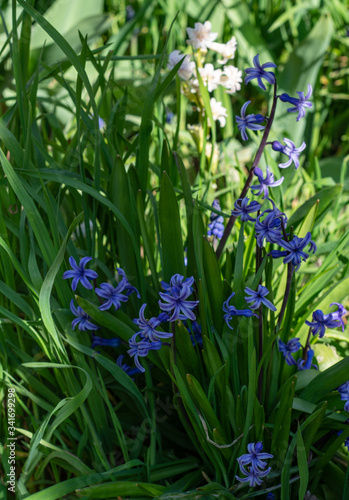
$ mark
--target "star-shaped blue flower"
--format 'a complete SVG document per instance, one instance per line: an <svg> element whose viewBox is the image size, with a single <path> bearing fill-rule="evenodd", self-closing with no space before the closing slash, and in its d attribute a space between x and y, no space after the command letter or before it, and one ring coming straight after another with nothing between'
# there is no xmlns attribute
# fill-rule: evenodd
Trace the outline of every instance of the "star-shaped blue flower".
<svg viewBox="0 0 349 500"><path fill-rule="evenodd" d="M122 279L115 288L111 284L107 283L102 283L99 288L95 289L96 294L100 297L107 300L98 308L102 311L108 310L113 305L117 311L121 306L121 302L128 302L128 296L121 294L127 286L127 280Z"/></svg>
<svg viewBox="0 0 349 500"><path fill-rule="evenodd" d="M122 354L120 354L117 359L116 362L117 365L128 375L132 378L132 375L142 372L136 367L132 367L123 362L124 355Z"/></svg>
<svg viewBox="0 0 349 500"><path fill-rule="evenodd" d="M267 89L261 79L265 79L268 83L273 84L276 82L274 73L269 71L265 71L265 68L277 68L276 64L270 62L264 63L262 66L259 61L259 53L253 59L254 68L247 68L245 71L247 75L244 80L245 84L247 84L254 79L257 78L258 85L263 91Z"/></svg>
<svg viewBox="0 0 349 500"><path fill-rule="evenodd" d="M250 309L255 309L259 308L262 303L268 308L273 311L277 310L275 306L267 299L265 298L269 293L268 289L262 285L258 285L257 292L248 287L246 287L244 291L251 297L245 297L246 302L250 304Z"/></svg>
<svg viewBox="0 0 349 500"><path fill-rule="evenodd" d="M124 292L126 296L128 296L132 294L134 292L136 292L138 298L142 298L141 297L137 289L129 283L128 279L124 270L120 268L117 268L117 272L119 276L120 276L126 280L126 285L124 289Z"/></svg>
<svg viewBox="0 0 349 500"><path fill-rule="evenodd" d="M272 209L268 209L262 212L257 218L255 225L255 236L257 240L257 244L261 249L265 238L268 243L279 243L282 238L281 221L283 222L286 227L287 221L285 214L275 207Z"/></svg>
<svg viewBox="0 0 349 500"><path fill-rule="evenodd" d="M189 319L194 321L196 317L192 310L195 308L199 301L188 301L187 299L192 293L192 289L191 287L194 281L193 277L187 279L183 281L183 276L176 274L170 279L170 285L163 282L161 283L166 291L165 293L161 292L159 294L161 298L166 302L164 303L159 300L159 306L161 310L171 315L168 321L172 322L172 321Z"/></svg>
<svg viewBox="0 0 349 500"><path fill-rule="evenodd" d="M140 363L138 358L147 356L150 350L159 350L162 346L161 341L151 342L147 339L143 338L139 331L132 336L129 342L130 349L127 351L130 356L134 358L136 366L141 372L145 372L144 367ZM136 339L138 335L141 335L141 340L137 343Z"/></svg>
<svg viewBox="0 0 349 500"><path fill-rule="evenodd" d="M263 171L257 166L254 171L254 175L258 178L259 184L251 186L251 190L256 192L252 193L256 195L264 194L263 199L267 198L269 195L269 187L275 187L281 185L285 177L282 177L278 180L274 181L274 174L270 170L269 165L266 168L266 175L264 179L263 175Z"/></svg>
<svg viewBox="0 0 349 500"><path fill-rule="evenodd" d="M333 302L335 303L331 303L330 306L337 305L338 309L337 311L331 313L333 318L333 319L337 319L340 323L342 328L343 333L344 332L345 326L344 322L342 318L344 316L348 314L348 312L342 304L337 302Z"/></svg>
<svg viewBox="0 0 349 500"><path fill-rule="evenodd" d="M247 444L248 453L243 455L237 459L241 472L248 477L242 478L236 476L236 479L241 482L248 482L251 488L262 484L262 478L268 475L271 470L271 466L265 470L264 470L267 464L264 460L271 458L273 458L273 455L268 453L262 452L263 446L261 442ZM249 465L248 470L244 467Z"/></svg>
<svg viewBox="0 0 349 500"><path fill-rule="evenodd" d="M322 310L317 310L313 312L312 318L312 322L308 321L305 321L306 324L311 327L311 330L314 336L318 334L320 339L324 336L326 328L336 328L342 325L339 320L334 318L332 313L325 315Z"/></svg>
<svg viewBox="0 0 349 500"><path fill-rule="evenodd" d="M71 285L74 292L77 287L79 280L83 286L87 289L91 290L93 287L89 280L96 279L98 275L94 270L85 269L86 264L93 258L91 257L86 257L82 258L78 266L73 257L69 257L69 262L72 268L72 270L65 271L63 275L63 279L74 278Z"/></svg>
<svg viewBox="0 0 349 500"><path fill-rule="evenodd" d="M95 330L99 329L99 327L94 324L89 320L93 319L80 307L81 306L75 307L74 303L74 299L72 299L70 303L70 308L72 312L76 317L72 322L72 329L74 329L77 324L80 331Z"/></svg>
<svg viewBox="0 0 349 500"><path fill-rule="evenodd" d="M297 121L298 121L305 116L305 108L312 108L312 103L307 100L311 97L312 93L312 86L308 83L308 91L305 97L303 92L297 92L299 99L291 97L286 93L281 94L279 97L282 102L287 102L291 103L294 107L286 109L289 112L298 112Z"/></svg>
<svg viewBox="0 0 349 500"><path fill-rule="evenodd" d="M234 204L235 209L230 213L236 217L241 216L241 220L245 222L248 221L255 222L256 219L250 216L250 214L256 212L261 209L261 205L256 201L252 201L249 205L249 197L244 197L246 198L241 198L237 200Z"/></svg>
<svg viewBox="0 0 349 500"><path fill-rule="evenodd" d="M270 254L274 258L285 257L282 262L285 264L291 262L295 268L295 272L299 269L302 260L306 261L309 256L309 253L304 252L304 248L310 244L310 251L315 252L317 247L315 243L311 239L311 234L309 231L304 238L297 237L299 236L294 236L292 241L288 242L282 239L279 241L279 245L285 249L284 251L274 250L271 251Z"/></svg>
<svg viewBox="0 0 349 500"><path fill-rule="evenodd" d="M288 156L289 160L287 162L277 165L281 168L286 168L290 166L293 162L296 170L299 166L299 156L302 151L306 148L306 144L304 141L300 147L296 148L294 143L290 140L286 138L283 139L286 145L284 147L279 141L274 141L272 144L272 149L280 152Z"/></svg>
<svg viewBox="0 0 349 500"><path fill-rule="evenodd" d="M234 329L233 328L230 324L230 322L233 316L238 316L251 317L253 316L258 317L251 309L237 310L235 306L229 304L230 300L234 297L235 293L233 292L223 304L223 310L225 313L223 317L223 318L227 325L230 329Z"/></svg>
<svg viewBox="0 0 349 500"><path fill-rule="evenodd" d="M292 356L291 353L297 352L301 347L300 340L299 338L291 338L286 344L279 339L279 350L283 355L286 361L286 362L289 366L296 365L296 362Z"/></svg>
<svg viewBox="0 0 349 500"><path fill-rule="evenodd" d="M158 340L172 337L173 335L172 333L156 331L156 327L161 324L161 318L157 317L153 317L149 320L145 320L144 312L147 304L143 304L140 309L139 314L139 318L132 321L137 324L140 329L140 332L144 338L148 339L153 342ZM169 316L165 313L166 322L168 320Z"/></svg>
<svg viewBox="0 0 349 500"><path fill-rule="evenodd" d="M241 117L236 116L236 121L243 140L247 142L248 138L246 131L246 128L250 129L255 131L264 129L264 126L260 125L266 119L260 114L250 114L246 116L245 114L247 106L249 105L251 101L247 101L241 108Z"/></svg>

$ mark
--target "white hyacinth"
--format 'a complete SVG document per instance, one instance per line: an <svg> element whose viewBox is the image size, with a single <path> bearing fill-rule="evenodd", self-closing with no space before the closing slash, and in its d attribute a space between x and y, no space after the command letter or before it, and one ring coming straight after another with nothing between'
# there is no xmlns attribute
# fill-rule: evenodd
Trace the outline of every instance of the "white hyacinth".
<svg viewBox="0 0 349 500"><path fill-rule="evenodd" d="M220 64L224 64L228 62L227 61L232 59L234 58L237 45L237 42L234 36L233 36L230 41L229 41L225 44L221 44L216 42L212 42L209 47L212 50L216 52L223 57L223 58L224 59L216 61Z"/></svg>
<svg viewBox="0 0 349 500"><path fill-rule="evenodd" d="M209 63L202 68L198 68L198 70L205 86L207 86L209 92L211 92L217 88L220 83L220 81L222 74L222 70L219 69L215 70L213 65ZM194 80L193 83L194 87L199 85L198 84L197 80Z"/></svg>
<svg viewBox="0 0 349 500"><path fill-rule="evenodd" d="M195 63L191 60L189 56L185 56L185 58L182 63L178 71L178 75L182 80L187 80L191 77L194 72L195 68ZM184 56L179 50L174 50L169 56L169 60L167 66L168 69L172 70L175 66Z"/></svg>
<svg viewBox="0 0 349 500"><path fill-rule="evenodd" d="M216 101L215 97L210 99L210 104L213 117L214 121L219 121L221 127L224 127L226 123L227 114L227 110L223 107L221 101Z"/></svg>
<svg viewBox="0 0 349 500"><path fill-rule="evenodd" d="M219 33L211 33L211 24L208 20L204 24L200 23L195 23L194 28L187 28L186 30L190 40L187 40L187 44L192 45L196 49L201 49L206 51L212 41L213 42L217 37Z"/></svg>
<svg viewBox="0 0 349 500"><path fill-rule="evenodd" d="M222 73L220 80L220 84L226 88L228 94L233 94L241 89L242 77L242 71L237 68L233 66L225 66Z"/></svg>

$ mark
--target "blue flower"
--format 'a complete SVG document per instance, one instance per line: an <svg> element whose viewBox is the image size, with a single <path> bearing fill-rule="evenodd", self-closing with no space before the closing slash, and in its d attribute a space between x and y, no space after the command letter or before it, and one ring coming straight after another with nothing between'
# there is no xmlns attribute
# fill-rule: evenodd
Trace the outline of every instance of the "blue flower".
<svg viewBox="0 0 349 500"><path fill-rule="evenodd" d="M289 159L286 163L278 164L279 168L286 168L290 166L293 161L296 170L299 166L299 156L302 151L306 148L306 144L307 143L303 142L300 147L296 148L294 143L290 140L286 138L283 139L286 145L284 147L279 141L274 141L272 144L272 149L275 151L281 152L289 157Z"/></svg>
<svg viewBox="0 0 349 500"><path fill-rule="evenodd" d="M256 219L250 216L249 214L252 213L256 212L261 209L261 205L256 201L252 201L248 206L249 198L246 197L242 199L240 197L234 204L235 210L234 210L230 213L236 217L241 216L241 220L244 221L248 221L255 222Z"/></svg>
<svg viewBox="0 0 349 500"><path fill-rule="evenodd" d="M296 363L294 359L291 355L291 353L297 352L301 347L301 345L299 341L301 339L297 338L292 338L286 344L279 339L279 350L283 355L286 361L286 362L289 366L296 365Z"/></svg>
<svg viewBox="0 0 349 500"><path fill-rule="evenodd" d="M145 372L145 370L139 362L138 357L146 357L150 350L159 350L162 346L161 341L151 342L149 340L142 338L141 334L141 340L137 344L136 339L139 334L140 336L140 331L132 336L129 342L130 349L127 351L130 356L134 356L136 366L141 372Z"/></svg>
<svg viewBox="0 0 349 500"><path fill-rule="evenodd" d="M267 198L269 194L268 187L275 187L281 185L285 177L281 177L278 181L274 181L274 174L270 171L269 166L266 167L267 173L266 171L266 176L264 179L262 170L258 167L255 168L254 173L258 179L260 184L251 186L251 191L257 191L253 194L259 195L263 193L264 194L263 199Z"/></svg>
<svg viewBox="0 0 349 500"><path fill-rule="evenodd" d="M122 293L127 285L127 280L122 279L115 288L111 284L107 283L102 283L99 288L95 289L96 294L102 298L106 299L106 302L99 307L100 310L104 311L109 309L113 304L117 311L121 306L121 302L128 302L128 297Z"/></svg>
<svg viewBox="0 0 349 500"><path fill-rule="evenodd" d="M237 310L235 306L231 305L229 305L230 300L234 297L235 293L233 292L223 304L223 310L225 313L223 317L223 318L227 325L230 329L234 328L229 324L233 316L240 316L249 317L253 316L258 317L251 309L239 310Z"/></svg>
<svg viewBox="0 0 349 500"><path fill-rule="evenodd" d="M340 326L340 321L334 318L332 313L325 315L321 310L317 310L313 312L312 318L312 322L308 321L305 321L306 324L311 327L311 331L315 337L315 335L319 334L319 338L322 338L324 336L326 328L336 328Z"/></svg>
<svg viewBox="0 0 349 500"><path fill-rule="evenodd" d="M96 347L97 346L102 346L119 347L121 343L120 339L117 338L107 339L102 338L95 335L93 335L91 347L92 349Z"/></svg>
<svg viewBox="0 0 349 500"><path fill-rule="evenodd" d="M273 458L273 455L268 453L262 452L263 446L261 442L247 444L249 445L247 446L248 454L245 454L238 458L237 460L239 464L240 470L243 474L247 476L246 478L241 478L236 475L236 479L241 482L248 482L251 487L262 484L262 478L268 475L271 470L271 466L265 470L267 463L263 461L270 458ZM244 467L249 464L248 470Z"/></svg>
<svg viewBox="0 0 349 500"><path fill-rule="evenodd" d="M77 287L79 280L83 286L87 289L91 290L93 287L89 281L98 277L98 275L94 270L85 269L86 264L93 258L91 257L86 257L82 258L78 266L73 257L69 257L69 262L73 270L66 271L63 275L63 279L74 278L71 285L74 292Z"/></svg>
<svg viewBox="0 0 349 500"><path fill-rule="evenodd" d="M314 356L314 352L312 349L308 349L307 354L306 360L302 359L299 359L297 362L297 366L298 370L304 370L309 369L312 367L313 367L317 369L319 368L316 365L312 364L312 361Z"/></svg>
<svg viewBox="0 0 349 500"><path fill-rule="evenodd" d="M126 285L124 289L124 293L125 293L127 297L133 293L134 292L136 292L138 298L140 299L141 297L138 291L135 287L130 284L127 278L126 274L121 268L117 268L117 272L119 276L120 276L126 280Z"/></svg>
<svg viewBox="0 0 349 500"><path fill-rule="evenodd" d="M274 500L276 499L275 494L274 494L271 492L269 492L267 496L267 500Z"/></svg>
<svg viewBox="0 0 349 500"><path fill-rule="evenodd" d="M182 320L186 319L195 320L196 316L192 311L200 301L190 301L186 300L192 293L192 289L191 287L194 281L193 277L187 279L183 281L184 277L176 273L170 280L170 286L162 281L162 284L167 293L159 293L160 297L166 302L162 303L159 299L159 308L169 314L172 314L169 319L170 322L180 319Z"/></svg>
<svg viewBox="0 0 349 500"><path fill-rule="evenodd" d="M262 78L266 80L268 83L273 84L276 82L274 73L269 71L265 71L265 68L276 68L277 66L273 63L269 62L262 65L260 65L259 58L259 53L253 59L253 63L256 68L247 68L245 71L248 76L246 76L244 82L246 85L251 81L256 78L257 78L258 85L261 89L266 90L264 83L262 82Z"/></svg>
<svg viewBox="0 0 349 500"><path fill-rule="evenodd" d="M349 400L349 381L346 382L337 388L341 396L341 400L346 401L344 400Z"/></svg>
<svg viewBox="0 0 349 500"><path fill-rule="evenodd" d="M148 339L153 342L162 338L169 338L173 336L173 333L160 332L155 329L161 324L161 319L154 317L153 316L150 320L146 320L144 316L144 311L147 305L148 304L143 304L140 309L139 314L139 319L134 319L133 322L137 324L141 330L140 332L144 338ZM166 321L170 317L165 313L162 313L166 315L164 317Z"/></svg>
<svg viewBox="0 0 349 500"><path fill-rule="evenodd" d="M117 359L116 362L117 365L128 375L132 378L132 374L133 375L141 372L140 371L137 367L131 367L125 363L123 363L123 361L124 355L120 354Z"/></svg>
<svg viewBox="0 0 349 500"><path fill-rule="evenodd" d="M286 225L287 221L285 214L275 207L273 209L269 209L262 212L257 218L255 225L255 236L257 240L257 244L260 248L263 247L264 238L269 243L279 243L282 238L281 221Z"/></svg>
<svg viewBox="0 0 349 500"><path fill-rule="evenodd" d="M171 124L171 122L172 122L175 115L174 114L172 111L168 111L166 114L166 123Z"/></svg>
<svg viewBox="0 0 349 500"><path fill-rule="evenodd" d="M268 289L262 285L258 285L258 287L257 291L254 291L248 287L246 287L244 291L249 295L251 295L251 297L245 297L246 302L250 304L250 309L255 309L259 308L261 304L263 304L268 308L273 311L277 310L275 306L267 299L265 298L269 293Z"/></svg>
<svg viewBox="0 0 349 500"><path fill-rule="evenodd" d="M224 231L224 217L215 213L216 212L211 212L210 217L210 223L208 226L209 229L207 235L216 237L218 239L222 238ZM220 205L218 200L214 200L212 206L216 209L220 211L221 209Z"/></svg>
<svg viewBox="0 0 349 500"><path fill-rule="evenodd" d="M348 312L345 308L341 303L333 302L335 303L331 303L330 306L337 305L338 309L337 311L331 313L333 318L333 319L337 319L340 323L342 327L342 331L344 332L345 326L342 316L344 316L348 314Z"/></svg>
<svg viewBox="0 0 349 500"><path fill-rule="evenodd" d="M71 311L76 317L72 322L71 327L72 325L72 329L74 329L77 324L80 331L95 330L99 329L100 328L89 321L92 319L79 305L76 309L74 304L74 300L72 299L70 303L70 307Z"/></svg>
<svg viewBox="0 0 349 500"><path fill-rule="evenodd" d="M309 254L303 251L306 246L310 245L310 251L315 252L317 247L315 243L311 239L311 234L309 231L304 238L297 237L299 236L294 236L292 241L287 242L281 239L278 244L285 249L284 251L274 250L271 251L270 254L274 258L285 257L282 262L285 264L291 262L295 266L295 270L298 270L301 264L301 260L306 261L309 256Z"/></svg>
<svg viewBox="0 0 349 500"><path fill-rule="evenodd" d="M298 112L297 121L298 121L305 116L305 108L312 108L312 103L306 99L308 99L312 96L312 86L308 83L308 91L306 96L304 96L304 92L297 92L299 99L291 97L288 94L284 93L281 95L279 97L282 102L287 102L291 103L294 107L286 109L289 112Z"/></svg>
<svg viewBox="0 0 349 500"><path fill-rule="evenodd" d="M241 108L241 117L236 116L236 121L238 125L238 129L240 130L243 141L248 141L248 137L246 133L246 128L250 129L255 131L264 129L264 126L260 125L266 118L259 114L256 115L252 114L246 116L245 113L247 107L251 101L247 101Z"/></svg>

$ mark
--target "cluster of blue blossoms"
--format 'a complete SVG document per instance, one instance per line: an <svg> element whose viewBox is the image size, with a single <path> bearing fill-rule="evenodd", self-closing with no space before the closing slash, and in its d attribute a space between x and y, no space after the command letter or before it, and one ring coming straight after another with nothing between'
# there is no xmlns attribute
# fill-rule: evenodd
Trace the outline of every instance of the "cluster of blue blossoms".
<svg viewBox="0 0 349 500"><path fill-rule="evenodd" d="M264 460L268 459L273 458L273 455L265 452L262 452L263 448L262 442L248 444L247 449L248 449L248 453L241 456L237 459L241 473L248 477L242 478L236 476L236 479L241 482L249 483L249 487L254 487L262 484L262 478L266 477L271 470L271 466L266 469L267 464Z"/></svg>
<svg viewBox="0 0 349 500"><path fill-rule="evenodd" d="M170 283L162 282L164 291L159 294L163 302L159 299L160 314L147 320L144 315L147 304L142 305L139 312L139 318L133 320L140 330L129 339L129 347L128 354L135 359L136 371L123 363L123 355L118 356L117 363L130 376L135 373L146 371L139 361L139 357L146 357L151 350L159 350L163 345L161 341L172 337L172 333L156 330L162 322L173 322L179 320L193 320L192 329L193 333L192 340L193 344L201 344L201 331L199 326L196 322L196 317L193 310L200 301L186 300L193 292L194 277L186 278L176 273L171 279ZM117 311L123 303L128 301L130 295L135 292L140 299L141 297L137 289L130 284L124 271L118 267L117 272L121 278L116 287L108 283L102 283L99 288L95 288L95 292L100 299L105 299L99 308L102 312L113 307ZM69 262L72 268L63 274L63 279L73 278L71 290L75 291L79 282L90 291L93 287L90 281L98 277L96 272L85 267L92 257L84 257L78 265L73 257L69 257ZM91 317L79 306L75 307L73 298L70 304L71 311L76 317L71 324L73 329L78 325L79 330L83 331L100 329L92 321ZM120 338L106 339L94 335L92 339L92 348L103 346L118 347L121 343Z"/></svg>
<svg viewBox="0 0 349 500"><path fill-rule="evenodd" d="M336 328L341 327L343 332L345 327L343 318L348 312L341 303L331 303L330 306L337 305L337 311L325 315L321 310L314 311L312 315L312 321L305 321L314 337L317 335L321 338L325 335L326 328ZM302 346L301 346L299 338L292 338L286 344L279 339L279 350L283 355L288 366L297 365L299 370L310 369L312 366L318 368L311 363L314 356L313 348L308 349L306 353L306 359L300 359L296 362L293 357L292 354L300 350Z"/></svg>

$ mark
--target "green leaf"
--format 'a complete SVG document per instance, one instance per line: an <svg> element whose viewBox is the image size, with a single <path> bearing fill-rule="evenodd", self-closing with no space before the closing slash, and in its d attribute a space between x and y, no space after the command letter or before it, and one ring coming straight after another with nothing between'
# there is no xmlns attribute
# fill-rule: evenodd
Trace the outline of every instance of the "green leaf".
<svg viewBox="0 0 349 500"><path fill-rule="evenodd" d="M299 500L304 500L307 489L309 478L309 472L308 468L307 457L302 435L301 429L302 428L298 427L296 438L297 448L297 460L300 476L299 496Z"/></svg>
<svg viewBox="0 0 349 500"><path fill-rule="evenodd" d="M341 385L347 381L349 369L349 357L347 357L337 363L321 373L313 380L309 384L304 391L301 392L300 396L301 398L314 403L321 401L326 395L335 390Z"/></svg>
<svg viewBox="0 0 349 500"><path fill-rule="evenodd" d="M178 204L173 186L167 174L164 172L162 176L160 192L159 213L163 260L163 277L164 281L169 282L172 276L178 273L184 276L185 272L183 245L182 241L180 219Z"/></svg>
<svg viewBox="0 0 349 500"><path fill-rule="evenodd" d="M223 285L221 277L220 268L214 250L206 238L203 238L203 253L206 283L207 291L210 303L212 315L214 319L215 326L219 333L221 332L224 324L222 310L224 297L223 296Z"/></svg>

